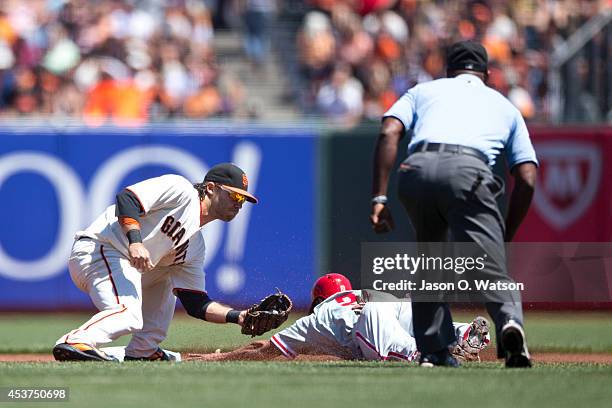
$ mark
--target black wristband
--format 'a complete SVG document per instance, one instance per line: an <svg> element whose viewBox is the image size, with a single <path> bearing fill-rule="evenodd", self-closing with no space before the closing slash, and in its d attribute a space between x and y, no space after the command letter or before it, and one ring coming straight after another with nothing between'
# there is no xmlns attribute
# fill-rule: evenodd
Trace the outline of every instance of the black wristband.
<svg viewBox="0 0 612 408"><path fill-rule="evenodd" d="M129 244L138 243L142 243L142 241L141 234L139 229L131 229L126 233L127 239L128 237Z"/></svg>
<svg viewBox="0 0 612 408"><path fill-rule="evenodd" d="M240 311L231 309L233 310L228 311L226 315L226 322L229 323L233 323L238 324L239 320Z"/></svg>

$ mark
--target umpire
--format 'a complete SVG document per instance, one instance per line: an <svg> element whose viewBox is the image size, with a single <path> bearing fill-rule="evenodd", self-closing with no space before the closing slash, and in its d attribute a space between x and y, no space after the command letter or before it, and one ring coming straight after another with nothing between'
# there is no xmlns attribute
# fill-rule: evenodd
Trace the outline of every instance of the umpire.
<svg viewBox="0 0 612 408"><path fill-rule="evenodd" d="M500 254L505 264L504 241L511 241L527 212L534 192L538 162L524 121L518 110L501 94L485 85L488 75L488 55L481 44L469 40L452 44L447 53L447 77L417 85L406 92L384 115L380 134L377 141L374 160L371 221L376 232L381 233L393 229L393 223L386 196L389 175L395 162L399 142L406 130L413 130L413 135L408 147L408 157L399 168L399 197L409 216L419 242L471 242ZM449 348L456 342L449 305L444 302L413 302L413 326L422 366L458 366L457 361L449 354ZM487 302L486 307L496 325L498 358L505 358L505 367L531 367L523 326L523 315L520 297L512 302ZM494 199L503 189L503 183L492 174L491 168L502 149L515 181L505 222Z"/></svg>

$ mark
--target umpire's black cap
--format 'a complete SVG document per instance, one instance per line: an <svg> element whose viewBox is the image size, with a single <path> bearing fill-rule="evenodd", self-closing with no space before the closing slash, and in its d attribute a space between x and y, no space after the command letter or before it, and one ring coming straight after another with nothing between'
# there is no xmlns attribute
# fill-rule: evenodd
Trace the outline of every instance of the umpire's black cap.
<svg viewBox="0 0 612 408"><path fill-rule="evenodd" d="M467 70L487 73L488 67L488 57L487 52L483 45L474 41L461 41L451 45L447 53L447 71Z"/></svg>
<svg viewBox="0 0 612 408"><path fill-rule="evenodd" d="M248 179L244 171L237 166L231 163L221 163L212 167L207 173L204 179L204 182L214 182L222 185L229 190L244 195L247 201L254 203L258 202L257 198L248 192Z"/></svg>

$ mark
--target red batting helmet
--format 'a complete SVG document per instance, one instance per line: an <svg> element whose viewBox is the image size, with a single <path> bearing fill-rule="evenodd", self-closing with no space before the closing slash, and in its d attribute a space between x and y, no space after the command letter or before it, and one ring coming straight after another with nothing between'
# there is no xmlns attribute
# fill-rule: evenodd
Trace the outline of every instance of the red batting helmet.
<svg viewBox="0 0 612 408"><path fill-rule="evenodd" d="M312 289L312 300L319 298L322 300L326 299L336 293L348 290L352 290L352 286L349 280L344 275L336 273L330 273L318 278Z"/></svg>

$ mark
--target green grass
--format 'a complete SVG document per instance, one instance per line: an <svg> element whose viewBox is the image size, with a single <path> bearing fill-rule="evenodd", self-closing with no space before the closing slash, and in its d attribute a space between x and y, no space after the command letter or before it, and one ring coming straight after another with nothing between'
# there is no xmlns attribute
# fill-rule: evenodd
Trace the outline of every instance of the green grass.
<svg viewBox="0 0 612 408"><path fill-rule="evenodd" d="M593 314L575 313L560 315L549 313L533 315L528 315L526 322L526 329L528 334L529 344L536 351L581 352L601 352L612 353L612 314L608 313Z"/></svg>
<svg viewBox="0 0 612 408"><path fill-rule="evenodd" d="M331 407L343 406L355 408L483 406L487 408L502 407L607 407L612 399L612 366L584 364L539 364L532 370L504 370L498 362L467 365L457 369L426 369L400 363L328 362L243 362L218 363L186 362L176 364L135 362L126 364L66 363L0 363L0 386L37 387L70 387L70 401L65 403L0 403L0 408L35 406L103 408L132 406L157 407L246 407L250 408L289 407ZM529 313L526 320L530 346L536 350L594 352L612 352L612 315L603 313ZM58 337L87 320L87 315L6 315L0 315L0 353L19 352L48 352ZM164 346L169 349L183 351L211 351L217 348L230 349L251 340L232 325L212 325L179 315L174 320ZM458 312L455 320L470 320L478 312ZM126 338L116 344L126 344Z"/></svg>
<svg viewBox="0 0 612 408"><path fill-rule="evenodd" d="M88 320L90 316L78 314L41 315L25 314L0 314L0 353L45 353L49 352L59 337ZM168 349L179 351L192 351L209 352L219 348L226 350L233 349L242 344L250 342L251 338L241 334L238 325L218 325L183 316L178 316L173 319L167 338L163 344ZM125 336L111 345L127 345L130 336ZM256 340L269 337L261 337Z"/></svg>
<svg viewBox="0 0 612 408"><path fill-rule="evenodd" d="M531 370L505 370L493 363L485 363L470 367L457 369L428 369L391 363L368 363L346 362L322 363L255 363L251 362L217 363L188 362L176 364L160 363L101 364L92 363L36 364L0 363L0 385L37 386L62 386L70 388L70 402L56 403L50 406L101 408L134 406L155 407L340 407L444 407L458 406L509 407L601 407L608 406L612 395L612 367L587 365L539 366ZM25 407L25 403L13 404L0 403L2 407Z"/></svg>
<svg viewBox="0 0 612 408"><path fill-rule="evenodd" d="M600 353L612 353L612 313L608 312L528 312L525 317L525 326L530 350L535 351L562 352ZM453 314L456 321L469 321L475 314L462 312ZM480 312L484 316L489 316L484 312Z"/></svg>
<svg viewBox="0 0 612 408"><path fill-rule="evenodd" d="M582 352L612 352L612 313L543 313L528 313L526 320L526 327L530 348L534 351ZM42 315L0 314L0 353L29 352L42 353L49 352L58 337L86 321L89 316L76 314ZM227 350L249 342L250 338L241 335L235 325L214 325L180 315L175 317L164 345L168 349L180 351L212 351L217 348ZM455 319L459 321L470 321L478 312L460 312L455 314ZM115 343L121 345L127 344L128 337Z"/></svg>

